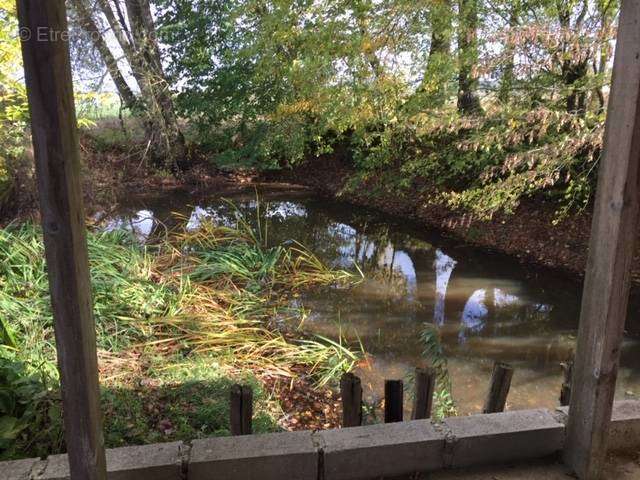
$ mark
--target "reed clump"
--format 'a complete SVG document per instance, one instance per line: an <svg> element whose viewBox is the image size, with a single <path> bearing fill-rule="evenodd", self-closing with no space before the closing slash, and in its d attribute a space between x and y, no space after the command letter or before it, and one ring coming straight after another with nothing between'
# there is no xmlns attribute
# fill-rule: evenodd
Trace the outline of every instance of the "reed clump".
<svg viewBox="0 0 640 480"><path fill-rule="evenodd" d="M88 244L97 338L103 388L131 387L132 378L139 378L151 364L156 379L175 365L210 363L227 376L249 371L254 376L294 376L301 368L321 386L352 368L359 356L340 341L306 335L294 326L301 324L306 313L290 300L307 288L356 282L359 276L347 271L330 269L303 246L295 242L270 246L259 222L257 228L239 214L235 226L225 226L206 221L196 230L179 229L149 244L140 244L131 233L122 230L90 232ZM55 345L44 254L40 229L31 223L0 228L0 366L9 366L28 380L30 387L37 378L45 392L56 392ZM30 447L25 439L34 434L36 408L14 408L20 402L30 403L28 397L12 401L12 408L0 403L0 438L10 438L4 456L13 456ZM0 400L5 390L16 390L15 384L0 378ZM57 447L49 446L37 454L54 452Z"/></svg>

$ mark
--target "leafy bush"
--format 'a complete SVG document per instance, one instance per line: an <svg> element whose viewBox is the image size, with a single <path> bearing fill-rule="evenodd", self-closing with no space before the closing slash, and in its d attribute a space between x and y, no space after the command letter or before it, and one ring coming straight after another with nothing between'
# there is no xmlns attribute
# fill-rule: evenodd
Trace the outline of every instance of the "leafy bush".
<svg viewBox="0 0 640 480"><path fill-rule="evenodd" d="M20 41L15 33L18 29L15 8L15 3L10 0L0 0L0 207L8 201L16 186L14 181L18 170L22 169L21 160L24 153L24 134L28 117L28 109L24 85L18 80L21 64Z"/></svg>
<svg viewBox="0 0 640 480"><path fill-rule="evenodd" d="M48 386L49 382L42 371L29 366L23 362L17 360L14 352L5 346L0 346L0 458L10 458L25 450L29 450L39 455L47 454L50 448L59 449L62 442L62 432L60 418L60 402L56 400Z"/></svg>

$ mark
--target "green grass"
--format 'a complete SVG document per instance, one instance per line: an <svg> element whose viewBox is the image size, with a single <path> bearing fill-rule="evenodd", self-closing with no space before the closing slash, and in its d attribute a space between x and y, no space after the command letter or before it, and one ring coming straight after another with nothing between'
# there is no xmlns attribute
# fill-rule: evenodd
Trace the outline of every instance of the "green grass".
<svg viewBox="0 0 640 480"><path fill-rule="evenodd" d="M290 298L306 288L357 281L358 277L346 271L331 271L300 244L267 246L266 232L253 228L241 217L237 229L206 223L197 232L176 231L148 246L140 245L127 231L94 232L87 235L101 380L106 442L109 446L190 438L227 433L228 387L239 380L254 385L256 392L256 431L275 430L278 407L260 387L260 376L294 376L301 366L322 387L353 367L359 357L340 341L308 336L295 328L305 313L290 306ZM0 377L0 456L5 458L56 453L63 450L53 324L40 228L28 223L0 229L0 366L13 374ZM276 318L291 326L283 330L274 327ZM19 389L21 379L25 379L28 389Z"/></svg>

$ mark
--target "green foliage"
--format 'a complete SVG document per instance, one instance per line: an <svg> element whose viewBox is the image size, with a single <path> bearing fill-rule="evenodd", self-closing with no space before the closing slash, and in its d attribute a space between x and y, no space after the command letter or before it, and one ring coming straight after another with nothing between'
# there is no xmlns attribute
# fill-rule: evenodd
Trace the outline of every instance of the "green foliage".
<svg viewBox="0 0 640 480"><path fill-rule="evenodd" d="M17 359L18 355L9 346L0 346L0 458L5 459L13 457L25 450L29 450L37 454L46 454L47 447L60 448L62 441L62 432L61 425L58 419L60 414L60 403L52 394L49 387L50 383L41 369L30 367Z"/></svg>
<svg viewBox="0 0 640 480"><path fill-rule="evenodd" d="M284 2L236 1L232 2L163 0L161 4L160 31L170 46L171 71L176 78L186 80L186 85L177 100L183 114L193 120L203 144L218 155L217 162L270 168L301 162L307 155L320 153L330 149L332 140L354 129L364 132L373 124L390 114L407 88L398 77L382 72L374 51L382 47L372 35L392 15L417 26L419 13L407 8L404 2L386 2L376 5L365 2L318 2L289 0ZM384 40L400 52L411 40L397 38ZM361 30L353 27L353 23L363 23Z"/></svg>
<svg viewBox="0 0 640 480"><path fill-rule="evenodd" d="M449 416L453 416L457 415L457 408L452 393L452 389L451 380L448 369L448 364L444 350L442 345L437 327L434 324L426 323L421 334L421 338L424 345L423 355L436 372L436 391L434 397L434 418L441 419Z"/></svg>
<svg viewBox="0 0 640 480"><path fill-rule="evenodd" d="M593 190L601 144L602 120L618 2L598 2L594 9L582 9L583 2L561 1L478 2L478 59L473 47L473 66L452 41L461 22L448 4L438 0L402 1L285 0L275 1L161 0L159 25L166 42L171 74L184 85L177 97L181 112L191 120L195 140L211 153L218 165L267 169L288 167L311 157L346 149L355 171L349 185L357 189L360 182L382 177L396 193L418 188L430 201L469 211L486 220L497 213L513 213L524 198L543 195L557 203L559 218L588 204ZM483 115L460 116L456 108L456 78L462 65L480 80Z"/></svg>
<svg viewBox="0 0 640 480"><path fill-rule="evenodd" d="M17 160L22 157L24 149L24 133L28 116L28 109L25 88L18 79L21 62L20 43L16 33L18 27L15 11L15 3L10 0L0 0L0 207L7 202L15 187L14 180Z"/></svg>
<svg viewBox="0 0 640 480"><path fill-rule="evenodd" d="M470 122L466 119L457 119L449 124L440 124L433 128L429 126L419 135L426 140L424 149L428 150L433 145L438 145L437 154L433 152L421 160L415 159L405 164L399 169L414 180L429 175L437 176L441 194L434 201L441 201L452 207L469 211L484 219L490 218L497 213L513 213L524 198L543 195L555 201L560 196L558 212L559 217L571 210L584 208L590 199L595 185L598 161L602 147L603 118L601 114L580 116L541 107L530 111L489 111L485 117Z"/></svg>

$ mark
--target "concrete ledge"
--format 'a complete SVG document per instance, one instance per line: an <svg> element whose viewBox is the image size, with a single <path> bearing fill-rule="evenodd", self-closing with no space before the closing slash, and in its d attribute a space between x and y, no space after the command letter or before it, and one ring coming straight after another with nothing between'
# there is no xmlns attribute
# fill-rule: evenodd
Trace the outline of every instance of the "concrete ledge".
<svg viewBox="0 0 640 480"><path fill-rule="evenodd" d="M313 440L311 432L291 432L272 434L213 438L193 441L188 471L188 480L294 480L318 479L319 450Z"/></svg>
<svg viewBox="0 0 640 480"><path fill-rule="evenodd" d="M30 459L4 462L0 462L0 476L6 480L28 480L31 478L31 474L36 464L37 464L41 461L36 458Z"/></svg>
<svg viewBox="0 0 640 480"><path fill-rule="evenodd" d="M65 455L52 455L47 458L44 469L34 474L33 478L37 480L69 480L69 467L66 453Z"/></svg>
<svg viewBox="0 0 640 480"><path fill-rule="evenodd" d="M640 402L636 401L623 401L614 403L609 434L609 450L616 451L627 451L632 450L636 451L640 446Z"/></svg>
<svg viewBox="0 0 640 480"><path fill-rule="evenodd" d="M291 432L263 435L214 438L193 441L191 446L180 442L119 448L107 450L108 480L292 480L353 480L397 476L446 468L461 468L485 464L496 464L544 457L561 450L563 445L567 407L553 413L546 410L515 411L497 414L447 418L440 424L425 420L315 432ZM31 459L0 463L0 478L10 480L69 480L67 455L54 455L45 460ZM615 402L612 416L610 450L637 450L640 446L640 401Z"/></svg>
<svg viewBox="0 0 640 480"><path fill-rule="evenodd" d="M433 471L443 468L443 452L445 440L444 434L437 431L429 419L407 422L332 430L318 432L323 444L324 458L324 480L366 479L399 475L408 473Z"/></svg>
<svg viewBox="0 0 640 480"><path fill-rule="evenodd" d="M445 419L443 423L450 436L445 454L445 460L448 467L464 467L473 465L492 464L544 457L561 450L564 438L564 425L560 422L547 410L528 410L463 417L453 417Z"/></svg>
<svg viewBox="0 0 640 480"><path fill-rule="evenodd" d="M182 468L182 441L170 443L118 448L118 449L107 450L108 480L181 480Z"/></svg>
<svg viewBox="0 0 640 480"><path fill-rule="evenodd" d="M623 401L615 402L613 406L612 417L609 434L608 449L612 451L622 452L640 449L640 402L629 400ZM569 407L560 407L556 409L566 417L569 411Z"/></svg>
<svg viewBox="0 0 640 480"><path fill-rule="evenodd" d="M174 442L170 443L157 444L109 449L106 453L109 480L181 480L181 472L182 468L181 453L182 442ZM33 476L33 480L69 480L69 469L67 455L53 455L48 458L44 471Z"/></svg>

